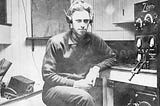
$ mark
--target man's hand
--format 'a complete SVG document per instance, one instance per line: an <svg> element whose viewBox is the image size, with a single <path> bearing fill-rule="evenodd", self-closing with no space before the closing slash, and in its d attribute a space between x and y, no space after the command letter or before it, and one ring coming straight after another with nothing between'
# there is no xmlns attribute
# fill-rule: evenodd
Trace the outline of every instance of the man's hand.
<svg viewBox="0 0 160 106"><path fill-rule="evenodd" d="M91 88L93 86L84 79L80 79L82 80L75 81L73 87L78 88L84 89L87 90Z"/></svg>
<svg viewBox="0 0 160 106"><path fill-rule="evenodd" d="M90 68L89 72L86 77L85 79L88 83L92 84L93 87L95 84L96 78L100 76L99 75L100 67L96 66L95 66L91 68Z"/></svg>

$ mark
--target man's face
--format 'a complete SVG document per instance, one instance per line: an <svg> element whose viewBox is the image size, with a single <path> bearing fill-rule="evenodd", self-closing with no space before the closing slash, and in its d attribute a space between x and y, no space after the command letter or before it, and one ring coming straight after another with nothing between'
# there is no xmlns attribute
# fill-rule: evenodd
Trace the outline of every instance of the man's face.
<svg viewBox="0 0 160 106"><path fill-rule="evenodd" d="M79 37L83 36L87 30L89 25L90 17L89 13L87 11L83 10L84 11L75 11L72 15L72 24L74 32L78 34Z"/></svg>

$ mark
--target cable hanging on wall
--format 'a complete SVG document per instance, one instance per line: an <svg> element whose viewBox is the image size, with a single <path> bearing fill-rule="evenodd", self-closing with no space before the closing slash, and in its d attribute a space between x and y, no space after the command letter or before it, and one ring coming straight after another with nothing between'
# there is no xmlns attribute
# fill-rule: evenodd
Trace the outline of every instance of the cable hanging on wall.
<svg viewBox="0 0 160 106"><path fill-rule="evenodd" d="M24 0L22 0L23 9L24 11L25 18L26 32L28 38L29 36L28 28L27 19L27 14L25 5ZM36 63L35 58L33 52L34 50L32 48L32 54L31 52L32 56L32 59L35 67L37 71L38 74L40 71L38 68L37 64ZM31 27L32 27L32 26L31 25ZM34 41L33 40L33 42L34 42Z"/></svg>
<svg viewBox="0 0 160 106"><path fill-rule="evenodd" d="M25 19L26 31L27 37L29 37L28 27L27 18L26 8L25 5L24 0L22 0L23 9L24 11Z"/></svg>

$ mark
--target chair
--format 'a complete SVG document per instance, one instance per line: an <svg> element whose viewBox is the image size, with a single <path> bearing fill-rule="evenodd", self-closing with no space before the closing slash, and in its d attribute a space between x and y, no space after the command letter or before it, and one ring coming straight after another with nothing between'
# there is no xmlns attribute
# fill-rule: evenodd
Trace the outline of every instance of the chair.
<svg viewBox="0 0 160 106"><path fill-rule="evenodd" d="M1 83L4 76L12 64L12 63L4 58L0 61L0 81Z"/></svg>
<svg viewBox="0 0 160 106"><path fill-rule="evenodd" d="M2 89L6 87L5 83L3 82L2 81L3 78L6 73L11 65L12 65L12 63L4 58L1 60L0 61L0 92L1 96L4 96L3 90Z"/></svg>

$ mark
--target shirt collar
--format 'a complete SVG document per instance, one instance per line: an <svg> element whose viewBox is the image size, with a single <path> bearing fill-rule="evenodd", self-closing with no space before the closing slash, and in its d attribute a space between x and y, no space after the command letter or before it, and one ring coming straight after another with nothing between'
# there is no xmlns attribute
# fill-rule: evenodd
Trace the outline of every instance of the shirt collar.
<svg viewBox="0 0 160 106"><path fill-rule="evenodd" d="M79 41L81 42L78 42L73 39L72 38L72 34L71 36L72 32L73 31L69 31L67 34L66 39L67 37L66 41L67 40L68 45L76 45L80 43L83 43L84 45L91 41L91 35L92 37L91 33L89 33L87 32L84 38L83 39L83 40Z"/></svg>
<svg viewBox="0 0 160 106"><path fill-rule="evenodd" d="M75 42L72 40L71 40L70 36L68 39L68 44L71 45L77 44L77 42Z"/></svg>

